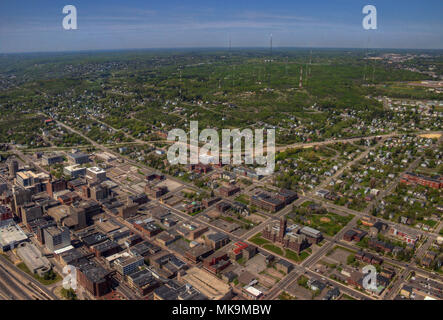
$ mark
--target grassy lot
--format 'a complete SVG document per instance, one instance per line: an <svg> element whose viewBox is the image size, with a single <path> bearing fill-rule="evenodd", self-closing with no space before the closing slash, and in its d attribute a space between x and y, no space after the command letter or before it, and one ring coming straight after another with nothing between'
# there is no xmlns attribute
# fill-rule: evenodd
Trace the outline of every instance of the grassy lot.
<svg viewBox="0 0 443 320"><path fill-rule="evenodd" d="M245 195L241 195L237 197L236 196L235 201L248 205L249 205L249 201L247 197Z"/></svg>
<svg viewBox="0 0 443 320"><path fill-rule="evenodd" d="M309 255L309 253L305 251L304 251L302 252L301 252L299 256L301 260L302 261L306 259Z"/></svg>
<svg viewBox="0 0 443 320"><path fill-rule="evenodd" d="M427 225L432 228L436 227L435 226L438 222L434 220L432 220L428 219L430 220L425 220L421 221L421 223Z"/></svg>
<svg viewBox="0 0 443 320"><path fill-rule="evenodd" d="M283 255L283 253L282 249L272 244L266 244L262 246L264 247L263 248L273 252L279 255Z"/></svg>
<svg viewBox="0 0 443 320"><path fill-rule="evenodd" d="M285 257L296 262L300 262L304 260L310 255L309 252L305 251L303 251L299 254L289 249L285 249Z"/></svg>
<svg viewBox="0 0 443 320"><path fill-rule="evenodd" d="M284 291L279 295L278 299L281 300L296 300L296 297L295 297L291 295L285 291Z"/></svg>
<svg viewBox="0 0 443 320"><path fill-rule="evenodd" d="M261 237L261 233L259 233L253 236L253 237L248 240L259 246L263 246L261 245L269 243L271 242Z"/></svg>
<svg viewBox="0 0 443 320"><path fill-rule="evenodd" d="M329 213L321 215L313 215L308 218L310 222L309 226L322 232L330 236L334 236L336 234L344 227L353 219L354 215L350 214L346 216L339 215L334 213Z"/></svg>
<svg viewBox="0 0 443 320"><path fill-rule="evenodd" d="M58 282L62 280L62 277L57 273L53 271L54 277L51 279L46 279L37 275L32 273L25 264L26 263L22 262L16 266L18 267L18 268L28 274L35 278L38 281L44 285L51 285Z"/></svg>
<svg viewBox="0 0 443 320"><path fill-rule="evenodd" d="M239 264L242 266L244 266L246 261L245 257L242 257L238 259L237 262Z"/></svg>

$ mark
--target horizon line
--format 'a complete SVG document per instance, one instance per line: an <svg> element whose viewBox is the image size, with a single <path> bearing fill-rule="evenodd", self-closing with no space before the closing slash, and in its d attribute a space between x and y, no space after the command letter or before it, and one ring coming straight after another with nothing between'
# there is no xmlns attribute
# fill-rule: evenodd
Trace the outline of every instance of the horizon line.
<svg viewBox="0 0 443 320"><path fill-rule="evenodd" d="M120 48L98 49L67 50L51 51L34 51L0 52L0 55L32 54L49 54L72 53L85 53L89 52L92 53L118 51L138 51L161 50L196 50L194 49L203 50L221 50L219 49L229 51L229 48L222 46L200 46L185 46L181 47L163 47L129 48ZM274 46L273 49L319 49L326 50L324 49L335 50L379 50L383 51L385 50L408 51L443 51L443 48L402 48L374 47L370 48L360 47L332 47L310 46ZM254 49L265 49L269 50L269 47L263 46L232 46L231 49L234 48L243 50Z"/></svg>

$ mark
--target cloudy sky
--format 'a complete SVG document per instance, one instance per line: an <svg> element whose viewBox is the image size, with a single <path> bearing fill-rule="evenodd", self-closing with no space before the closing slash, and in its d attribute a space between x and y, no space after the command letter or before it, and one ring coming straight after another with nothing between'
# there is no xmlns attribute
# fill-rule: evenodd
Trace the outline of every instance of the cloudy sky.
<svg viewBox="0 0 443 320"><path fill-rule="evenodd" d="M109 49L203 47L227 47L230 39L233 47L263 47L268 45L271 33L275 47L413 48L443 49L443 0L274 0L156 0L27 0L11 1L1 0L0 5L0 53L15 52L96 50ZM377 11L378 29L367 31L362 28L363 15L362 10L366 4L376 5ZM78 30L64 30L62 24L64 16L62 10L65 5L73 5L77 8Z"/></svg>

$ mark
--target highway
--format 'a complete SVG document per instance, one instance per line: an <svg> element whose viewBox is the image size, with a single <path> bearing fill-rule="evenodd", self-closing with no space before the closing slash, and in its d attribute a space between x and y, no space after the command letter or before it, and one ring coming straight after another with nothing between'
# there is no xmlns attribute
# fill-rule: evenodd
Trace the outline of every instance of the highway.
<svg viewBox="0 0 443 320"><path fill-rule="evenodd" d="M27 299L35 299L56 300L59 298L49 290L46 287L31 276L24 272L19 269L4 257L0 255L0 272L6 275L5 279L10 279L6 281L12 281L15 286L14 290L17 290L20 295Z"/></svg>

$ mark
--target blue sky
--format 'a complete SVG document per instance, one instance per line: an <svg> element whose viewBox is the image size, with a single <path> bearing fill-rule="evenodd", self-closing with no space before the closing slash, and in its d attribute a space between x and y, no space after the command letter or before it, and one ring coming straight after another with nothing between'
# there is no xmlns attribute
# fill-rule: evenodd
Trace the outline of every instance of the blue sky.
<svg viewBox="0 0 443 320"><path fill-rule="evenodd" d="M214 47L227 47L230 37L233 47L261 47L268 46L270 33L276 47L412 48L443 49L443 1L439 0L273 0L156 0L16 0L12 1L2 0L0 4L0 52L64 51L141 48ZM362 8L368 4L376 5L378 13L378 30L365 31L362 27ZM65 31L62 27L63 7L69 4L76 6L78 15L78 30Z"/></svg>

